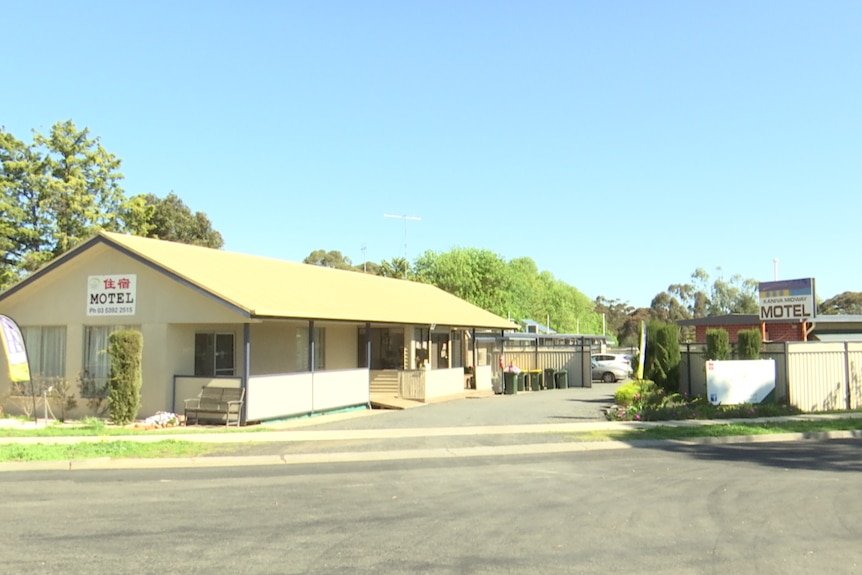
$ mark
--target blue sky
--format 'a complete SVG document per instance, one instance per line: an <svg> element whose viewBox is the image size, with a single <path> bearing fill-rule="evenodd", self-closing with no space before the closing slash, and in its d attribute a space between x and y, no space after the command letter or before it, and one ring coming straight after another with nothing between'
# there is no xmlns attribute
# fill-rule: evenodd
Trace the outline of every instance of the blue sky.
<svg viewBox="0 0 862 575"><path fill-rule="evenodd" d="M3 2L5 56L0 104L0 124L23 141L66 118L100 136L104 146L122 159L126 193L178 194L191 209L205 212L226 240L225 249L299 261L316 249L339 250L356 263L463 247L488 249L508 259L525 257L586 294L645 306L670 284L688 282L695 268L771 282L777 257L779 279L815 277L819 298L862 289L862 269L853 255L859 243L862 172L862 3L855 1L529 1L347 1L251 2ZM416 216L419 221L384 218L384 214Z"/></svg>

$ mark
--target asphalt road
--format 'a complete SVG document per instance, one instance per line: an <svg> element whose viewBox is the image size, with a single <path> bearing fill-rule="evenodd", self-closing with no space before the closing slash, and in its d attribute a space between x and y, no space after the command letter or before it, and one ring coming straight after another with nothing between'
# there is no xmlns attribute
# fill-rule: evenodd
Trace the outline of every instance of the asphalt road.
<svg viewBox="0 0 862 575"><path fill-rule="evenodd" d="M255 467L11 473L0 475L3 502L0 526L0 567L9 574L286 574L363 574L464 573L477 574L632 573L837 574L862 572L862 464L860 439L709 446L651 445L626 450L500 457Z"/></svg>

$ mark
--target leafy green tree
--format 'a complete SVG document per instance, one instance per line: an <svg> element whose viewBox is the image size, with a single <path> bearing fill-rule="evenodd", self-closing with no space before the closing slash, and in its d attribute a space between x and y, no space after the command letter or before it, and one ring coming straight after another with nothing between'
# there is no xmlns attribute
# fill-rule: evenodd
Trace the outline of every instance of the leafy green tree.
<svg viewBox="0 0 862 575"><path fill-rule="evenodd" d="M720 276L714 281L704 269L698 268L691 275L692 282L685 284L671 284L667 291L656 295L651 305L654 318L663 321L677 321L684 319L697 318L735 313L748 314L758 314L758 282L753 279L743 279L741 275L734 275L727 279L723 276L721 268L717 268Z"/></svg>
<svg viewBox="0 0 862 575"><path fill-rule="evenodd" d="M381 271L381 265L375 262L367 261L361 264L358 264L354 267L355 271L366 273L372 275L383 275Z"/></svg>
<svg viewBox="0 0 862 575"><path fill-rule="evenodd" d="M445 253L425 252L415 263L416 279L436 286L493 313L518 320L529 319L550 323L550 327L561 333L601 333L602 317L594 312L592 301L575 288L557 279L549 272L540 272L532 258L517 258L508 262L500 256L488 250L471 248L457 248Z"/></svg>
<svg viewBox="0 0 862 575"><path fill-rule="evenodd" d="M399 279L416 279L411 277L411 270L409 262L404 258L398 258L396 257L389 261L384 260L380 265L380 276Z"/></svg>
<svg viewBox="0 0 862 575"><path fill-rule="evenodd" d="M638 308L629 314L619 331L616 334L619 345L625 347L638 347L640 344L640 339L641 323L650 321L652 317L650 308Z"/></svg>
<svg viewBox="0 0 862 575"><path fill-rule="evenodd" d="M213 228L211 222L205 213L199 211L195 213L172 191L166 198L160 198L153 194L145 194L134 198L143 202L143 224L138 227L146 228L145 236L153 238L219 249L225 244L221 234Z"/></svg>
<svg viewBox="0 0 862 575"><path fill-rule="evenodd" d="M41 166L39 182L41 205L47 209L52 232L48 245L44 246L52 257L58 256L99 230L122 231L126 229L123 217L132 206L118 183L125 177L119 172L122 160L102 147L99 137L92 138L88 129L78 130L72 120L54 124L48 136L35 132L34 142L41 150Z"/></svg>
<svg viewBox="0 0 862 575"><path fill-rule="evenodd" d="M507 270L507 264L501 257L487 250L471 248L457 248L445 253L427 251L415 261L415 279L432 284L475 305L507 318L512 311L511 292L512 288L511 277Z"/></svg>
<svg viewBox="0 0 862 575"><path fill-rule="evenodd" d="M691 318L691 313L681 301L678 297L674 297L670 292L661 292L654 297L650 306L652 318L664 322L674 322L685 319Z"/></svg>
<svg viewBox="0 0 862 575"><path fill-rule="evenodd" d="M0 272L0 279L4 285L36 269L45 262L61 254L99 230L139 233L146 232L146 218L142 212L144 205L140 200L127 198L119 184L123 177L119 171L121 160L103 148L98 137L92 137L87 129L79 130L71 120L56 123L47 135L34 131L33 143L28 145L2 130L0 136L0 206L4 222L0 229L0 248L3 268Z"/></svg>
<svg viewBox="0 0 862 575"><path fill-rule="evenodd" d="M328 251L321 249L314 251L302 261L302 263L337 269L348 270L356 270L349 258L345 257L340 251Z"/></svg>
<svg viewBox="0 0 862 575"><path fill-rule="evenodd" d="M602 320L601 315L595 313L592 301L586 296L574 287L554 278L550 272L543 272L540 276L540 280L545 284L544 297L539 303L541 309L550 310L550 316L554 329L562 333L602 334Z"/></svg>
<svg viewBox="0 0 862 575"><path fill-rule="evenodd" d="M0 129L0 267L0 288L13 282L21 275L21 268L25 267L29 253L40 246L40 234L47 230L47 221L39 217L39 197L35 189L36 171L38 162L29 146L12 135ZM28 226L28 214L34 213L32 220Z"/></svg>
<svg viewBox="0 0 862 575"><path fill-rule="evenodd" d="M862 292L846 291L826 300L818 306L817 313L821 315L862 315Z"/></svg>
<svg viewBox="0 0 862 575"><path fill-rule="evenodd" d="M618 299L610 300L602 296L598 296L594 302L594 312L604 317L607 331L616 336L619 342L622 342L621 333L629 317L636 309L629 304Z"/></svg>

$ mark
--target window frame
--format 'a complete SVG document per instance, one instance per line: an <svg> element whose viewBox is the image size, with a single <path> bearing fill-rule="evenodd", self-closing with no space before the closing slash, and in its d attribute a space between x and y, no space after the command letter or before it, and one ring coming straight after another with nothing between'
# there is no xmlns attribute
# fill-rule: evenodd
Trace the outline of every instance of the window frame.
<svg viewBox="0 0 862 575"><path fill-rule="evenodd" d="M194 339L194 365L193 372L195 377L236 377L236 333L231 331L196 331ZM230 339L230 354L219 351L220 340ZM200 353L198 344L200 336L210 338L207 342L207 349L204 354ZM212 357L203 357L208 362L212 361L208 369L199 369L204 366L198 362L202 355L208 355ZM230 357L230 367L219 367L219 360L226 357Z"/></svg>

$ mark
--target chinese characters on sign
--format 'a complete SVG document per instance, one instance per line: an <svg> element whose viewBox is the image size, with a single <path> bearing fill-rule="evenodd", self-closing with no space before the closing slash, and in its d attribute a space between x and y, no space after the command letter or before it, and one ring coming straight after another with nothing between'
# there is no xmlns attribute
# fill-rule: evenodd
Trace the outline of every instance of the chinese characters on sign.
<svg viewBox="0 0 862 575"><path fill-rule="evenodd" d="M87 297L87 316L135 315L136 287L136 274L122 275L89 276L88 280Z"/></svg>

